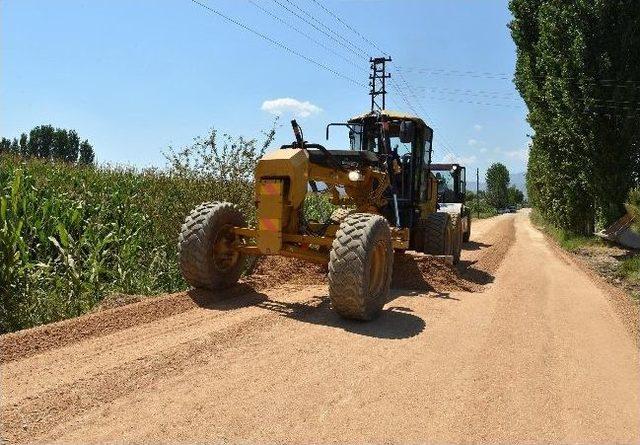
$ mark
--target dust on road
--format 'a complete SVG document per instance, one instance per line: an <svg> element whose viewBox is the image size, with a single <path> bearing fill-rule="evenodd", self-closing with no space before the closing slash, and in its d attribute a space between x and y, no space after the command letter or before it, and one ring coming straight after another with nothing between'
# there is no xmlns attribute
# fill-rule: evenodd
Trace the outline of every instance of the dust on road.
<svg viewBox="0 0 640 445"><path fill-rule="evenodd" d="M11 442L219 442L226 441L299 443L320 442L636 442L640 441L639 356L636 346L601 289L585 273L562 258L530 224L525 213L477 222L459 268L416 256L398 257L392 298L377 321L365 323L340 320L329 308L323 268L262 263L249 281L220 296L193 291L148 300L40 328L0 337L2 356L2 437Z"/></svg>

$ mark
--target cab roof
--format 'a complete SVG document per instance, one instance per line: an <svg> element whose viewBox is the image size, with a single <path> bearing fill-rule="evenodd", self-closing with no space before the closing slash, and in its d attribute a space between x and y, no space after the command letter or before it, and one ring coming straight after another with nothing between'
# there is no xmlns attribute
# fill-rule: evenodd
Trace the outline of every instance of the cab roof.
<svg viewBox="0 0 640 445"><path fill-rule="evenodd" d="M386 117L390 119L394 119L409 120L420 126L427 127L427 124L420 118L416 116L401 112L392 110L380 110L382 111L370 112L361 114L350 119L348 123L352 123L363 120L369 117L373 117L380 116Z"/></svg>

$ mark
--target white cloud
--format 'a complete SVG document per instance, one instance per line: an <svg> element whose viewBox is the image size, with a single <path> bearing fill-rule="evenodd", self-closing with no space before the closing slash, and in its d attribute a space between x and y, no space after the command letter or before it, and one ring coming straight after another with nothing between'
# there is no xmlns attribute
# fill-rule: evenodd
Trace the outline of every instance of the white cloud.
<svg viewBox="0 0 640 445"><path fill-rule="evenodd" d="M510 158L513 159L521 160L522 161L527 162L529 157L529 148L524 148L526 149L514 150L509 150L504 152L505 155Z"/></svg>
<svg viewBox="0 0 640 445"><path fill-rule="evenodd" d="M486 153L488 151L487 148L484 147L479 149L480 153Z"/></svg>
<svg viewBox="0 0 640 445"><path fill-rule="evenodd" d="M493 153L500 156L514 160L519 161L526 163L528 162L529 154L529 147L523 149L505 150L500 147L493 148Z"/></svg>
<svg viewBox="0 0 640 445"><path fill-rule="evenodd" d="M474 130L479 132L480 131L483 129L483 126L479 124L475 124L473 128L474 128Z"/></svg>
<svg viewBox="0 0 640 445"><path fill-rule="evenodd" d="M475 139L469 139L468 141L468 145L471 146L476 146L478 143L479 142Z"/></svg>
<svg viewBox="0 0 640 445"><path fill-rule="evenodd" d="M448 153L443 158L443 163L455 163L463 165L468 166L474 163L477 159L476 155L466 156L468 157L463 156L459 156Z"/></svg>
<svg viewBox="0 0 640 445"><path fill-rule="evenodd" d="M303 102L293 98L278 98L271 100L267 100L262 103L261 109L275 115L290 114L295 117L306 117L320 113L323 109L307 101Z"/></svg>

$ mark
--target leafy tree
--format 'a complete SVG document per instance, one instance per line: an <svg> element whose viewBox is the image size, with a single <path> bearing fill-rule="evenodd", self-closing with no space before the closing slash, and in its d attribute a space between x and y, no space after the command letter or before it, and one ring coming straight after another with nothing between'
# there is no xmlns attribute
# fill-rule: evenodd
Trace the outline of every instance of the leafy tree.
<svg viewBox="0 0 640 445"><path fill-rule="evenodd" d="M92 165L94 162L94 152L92 147L87 140L86 140L81 143L79 147L79 151L80 155L78 161L80 164L87 165Z"/></svg>
<svg viewBox="0 0 640 445"><path fill-rule="evenodd" d="M58 129L54 131L51 150L51 155L53 159L64 160L67 158L68 132L65 130Z"/></svg>
<svg viewBox="0 0 640 445"><path fill-rule="evenodd" d="M15 139L12 141L3 137L0 143L0 152L10 152L27 157L36 157L63 161L71 163L79 163L85 165L92 165L95 160L95 154L93 148L87 139L81 143L80 138L75 130L70 130L55 128L50 125L43 125L34 128L28 134L22 133L19 140Z"/></svg>
<svg viewBox="0 0 640 445"><path fill-rule="evenodd" d="M51 159L55 130L51 125L42 125L31 130L29 136L28 155L31 156L47 159Z"/></svg>
<svg viewBox="0 0 640 445"><path fill-rule="evenodd" d="M516 187L512 185L508 188L507 192L508 196L508 204L511 205L515 205L522 204L524 201L524 195L522 191L521 191Z"/></svg>
<svg viewBox="0 0 640 445"><path fill-rule="evenodd" d="M515 84L529 108L528 120L534 131L527 174L527 186L531 202L546 220L559 227L577 233L592 233L596 220L601 226L610 223L621 215L627 192L640 176L640 126L637 110L640 97L640 2L632 0L604 0L561 2L553 0L511 0L509 6L514 16L510 28L517 50Z"/></svg>
<svg viewBox="0 0 640 445"><path fill-rule="evenodd" d="M66 149L64 153L64 160L68 162L76 162L80 153L80 138L75 130L68 130ZM93 147L91 150L91 163L93 163L94 153L93 154Z"/></svg>
<svg viewBox="0 0 640 445"><path fill-rule="evenodd" d="M494 163L488 168L486 175L486 182L487 186L486 195L488 201L493 207L498 208L505 207L509 202L508 188L510 180L508 169L502 163Z"/></svg>
<svg viewBox="0 0 640 445"><path fill-rule="evenodd" d="M26 156L28 151L28 136L26 133L22 133L20 137L19 143L20 153L22 156Z"/></svg>
<svg viewBox="0 0 640 445"><path fill-rule="evenodd" d="M634 228L636 232L640 233L640 186L630 190L627 201L625 205L627 210L634 218L633 228Z"/></svg>
<svg viewBox="0 0 640 445"><path fill-rule="evenodd" d="M215 129L211 129L208 135L204 137L196 137L193 144L179 150L169 147L169 151L163 154L169 163L171 172L175 175L199 179L208 178L227 183L240 181L253 182L254 170L258 160L262 157L275 138L276 119L271 129L263 133L265 139L260 145L256 139L247 139L243 137L233 137L227 134L223 134L221 139Z"/></svg>
<svg viewBox="0 0 640 445"><path fill-rule="evenodd" d="M474 192L475 191L467 190L465 194L465 200L469 202L475 200L476 198L476 193Z"/></svg>
<svg viewBox="0 0 640 445"><path fill-rule="evenodd" d="M18 140L14 138L13 140L8 139L3 137L0 141L0 153L6 153L19 154L19 145Z"/></svg>
<svg viewBox="0 0 640 445"><path fill-rule="evenodd" d="M4 137L2 137L0 141L0 153L7 153L10 151L11 145L11 141L8 139Z"/></svg>

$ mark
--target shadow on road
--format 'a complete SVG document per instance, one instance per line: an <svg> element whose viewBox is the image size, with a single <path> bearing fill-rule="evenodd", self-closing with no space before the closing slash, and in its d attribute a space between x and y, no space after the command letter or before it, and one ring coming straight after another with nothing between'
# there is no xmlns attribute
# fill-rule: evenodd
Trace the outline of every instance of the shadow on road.
<svg viewBox="0 0 640 445"><path fill-rule="evenodd" d="M187 293L192 300L200 307L214 310L231 310L251 306L258 307L301 322L337 328L355 334L384 339L400 339L413 337L421 333L426 327L425 321L405 308L395 307L384 309L377 319L367 322L343 319L332 310L327 296L319 296L305 302L290 302L275 300L245 284L242 284L223 292L215 292L199 290L192 290Z"/></svg>
<svg viewBox="0 0 640 445"><path fill-rule="evenodd" d="M472 283L483 286L491 283L495 280L495 276L481 269L474 267L477 261L471 261L461 260L457 266L458 273L466 280Z"/></svg>
<svg viewBox="0 0 640 445"><path fill-rule="evenodd" d="M463 243L462 248L463 250L472 251L482 250L482 249L491 247L493 245L474 241L470 241Z"/></svg>
<svg viewBox="0 0 640 445"><path fill-rule="evenodd" d="M390 297L387 302L390 302L400 297L415 297L424 298L439 299L456 301L460 301L460 299L451 296L451 292L444 292L431 289L427 295L422 290L406 289L391 289L390 293Z"/></svg>
<svg viewBox="0 0 640 445"><path fill-rule="evenodd" d="M493 282L494 276L478 267L477 261L461 260L457 265L453 266L441 261L424 261L419 257L408 255L396 256L392 285L392 289L401 289L411 291L420 291L424 293L434 294L438 298L447 298L449 291L476 292L481 291L480 287ZM492 247L483 243L482 247Z"/></svg>

